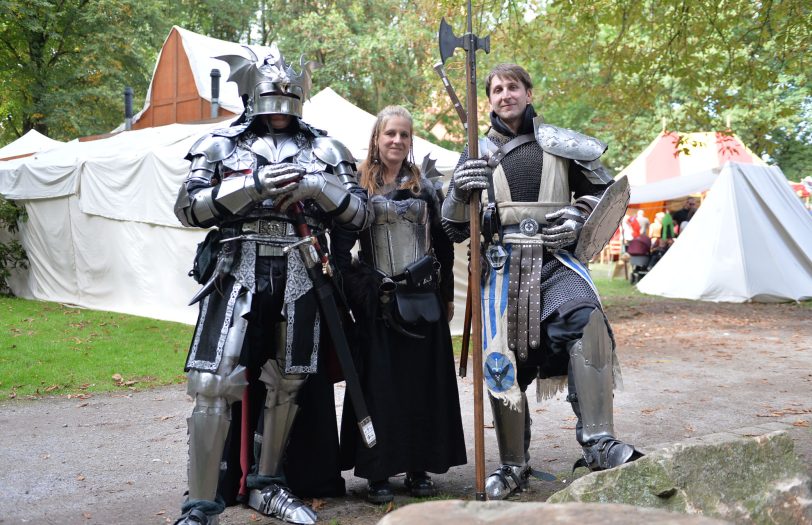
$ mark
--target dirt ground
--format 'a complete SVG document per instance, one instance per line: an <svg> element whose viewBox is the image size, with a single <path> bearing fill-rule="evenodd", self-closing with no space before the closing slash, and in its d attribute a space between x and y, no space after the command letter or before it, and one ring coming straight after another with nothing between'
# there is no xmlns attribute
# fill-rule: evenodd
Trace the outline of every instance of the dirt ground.
<svg viewBox="0 0 812 525"><path fill-rule="evenodd" d="M720 304L672 300L634 299L634 306L611 306L606 310L616 333L625 386L615 397L615 426L620 437L646 451L660 444L770 421L785 421L801 458L812 460L812 310L798 305ZM192 407L181 385L157 390L77 398L1 401L0 413L0 523L149 525L171 523L176 517L186 480L186 418ZM542 501L571 481L570 469L580 452L574 437L574 418L562 394L556 400L531 404L534 431L531 447L532 465L560 477L554 482L533 481L521 500ZM369 525L378 521L388 509L364 501L364 482L346 471L348 497L314 502L322 524ZM467 437L469 464L434 477L444 497L471 499L474 491L472 382L470 377L458 380ZM222 525L279 523L243 507L231 507L221 518ZM485 428L486 473L497 466L498 458L493 429ZM402 490L396 495L395 508L414 501ZM335 393L338 407L344 391L340 384ZM492 419L486 407L486 425Z"/></svg>

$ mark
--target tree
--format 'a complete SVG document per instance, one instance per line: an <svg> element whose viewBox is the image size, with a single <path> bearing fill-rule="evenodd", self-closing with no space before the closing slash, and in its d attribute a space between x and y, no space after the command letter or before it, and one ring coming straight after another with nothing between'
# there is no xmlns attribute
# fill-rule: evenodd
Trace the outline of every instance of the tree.
<svg viewBox="0 0 812 525"><path fill-rule="evenodd" d="M5 294L10 292L7 280L10 276L12 270L19 268L28 268L28 260L25 252L21 244L13 237L5 242L0 238L0 294ZM5 232L9 232L13 236L18 230L18 222L27 219L24 210L11 201L9 201L0 196L0 232L3 232L2 238L6 237Z"/></svg>

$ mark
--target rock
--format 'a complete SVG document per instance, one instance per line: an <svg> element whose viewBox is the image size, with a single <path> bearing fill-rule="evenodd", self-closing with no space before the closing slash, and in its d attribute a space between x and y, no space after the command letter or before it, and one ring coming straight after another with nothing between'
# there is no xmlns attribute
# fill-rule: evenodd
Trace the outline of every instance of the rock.
<svg viewBox="0 0 812 525"><path fill-rule="evenodd" d="M663 446L636 461L611 470L592 473L576 480L565 489L550 496L547 503L583 502L628 504L690 514L700 514L729 520L739 524L812 524L812 483L808 471L795 454L793 442L784 430L786 426L779 423L769 424L709 435Z"/></svg>
<svg viewBox="0 0 812 525"><path fill-rule="evenodd" d="M377 525L489 525L498 524L545 525L549 524L564 525L582 525L590 523L599 523L603 525L649 525L653 523L660 525L722 525L729 522L693 515L679 514L656 509L636 507L620 504L572 503L562 504L552 504L537 502L490 501L486 502L448 500L421 503L408 505L386 515Z"/></svg>

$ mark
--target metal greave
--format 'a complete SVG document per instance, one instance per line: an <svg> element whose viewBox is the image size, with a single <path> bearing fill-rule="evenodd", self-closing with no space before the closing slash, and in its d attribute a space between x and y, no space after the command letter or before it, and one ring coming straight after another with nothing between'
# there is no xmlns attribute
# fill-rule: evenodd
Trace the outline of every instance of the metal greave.
<svg viewBox="0 0 812 525"><path fill-rule="evenodd" d="M512 465L521 466L527 464L529 459L530 423L528 405L526 395L523 391L518 409L513 409L500 400L488 394L492 410L494 424L500 456L500 460L503 465Z"/></svg>
<svg viewBox="0 0 812 525"><path fill-rule="evenodd" d="M579 422L576 431L577 440L582 444L592 443L602 437L614 436L613 417L613 372L612 343L602 311L596 308L592 313L580 339L569 343L568 348L570 357L569 368L569 399Z"/></svg>
<svg viewBox="0 0 812 525"><path fill-rule="evenodd" d="M248 322L241 316L250 308L250 294L238 298L235 308L235 315L228 333L221 360L215 373L193 370L188 372L187 393L195 399L195 407L187 421L189 445L188 470L189 499L215 501L222 454L227 436L230 419L230 405L241 398L247 383L244 366L237 365Z"/></svg>
<svg viewBox="0 0 812 525"><path fill-rule="evenodd" d="M267 386L260 451L258 462L258 472L259 476L280 477L284 453L295 418L299 410L297 396L307 377L306 375L285 375L283 369L276 360L270 359L263 365L260 380ZM259 435L254 437L259 440Z"/></svg>

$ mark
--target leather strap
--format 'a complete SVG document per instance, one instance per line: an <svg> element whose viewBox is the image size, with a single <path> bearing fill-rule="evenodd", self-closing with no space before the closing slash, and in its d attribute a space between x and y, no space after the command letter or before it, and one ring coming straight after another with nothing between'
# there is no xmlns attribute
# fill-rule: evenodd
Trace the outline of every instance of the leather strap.
<svg viewBox="0 0 812 525"><path fill-rule="evenodd" d="M519 287L517 331L517 359L520 361L526 361L528 354L528 326L530 317L529 306L530 290L532 286L532 267L533 263L532 254L532 246L524 244L521 248L521 260L520 265L521 279L521 283Z"/></svg>
<svg viewBox="0 0 812 525"><path fill-rule="evenodd" d="M492 168L494 168L501 163L505 156L518 147L524 144L535 140L535 135L532 133L515 136L516 137L501 146L492 154L488 160L488 165Z"/></svg>
<svg viewBox="0 0 812 525"><path fill-rule="evenodd" d="M544 249L543 245L532 245L532 269L530 281L528 284L530 288L529 293L529 310L528 343L530 348L535 350L539 348L541 343L541 324L540 320L541 314L541 279Z"/></svg>
<svg viewBox="0 0 812 525"><path fill-rule="evenodd" d="M520 270L521 254L519 249L513 249L511 252L509 271L508 298L507 311L507 334L508 348L516 353L518 334L517 330L518 322L519 300L518 298L521 281L521 274ZM518 248L518 246L513 247Z"/></svg>

